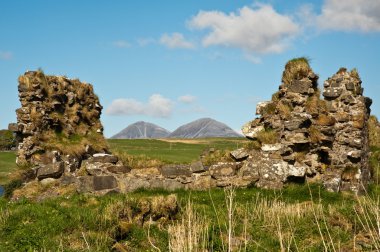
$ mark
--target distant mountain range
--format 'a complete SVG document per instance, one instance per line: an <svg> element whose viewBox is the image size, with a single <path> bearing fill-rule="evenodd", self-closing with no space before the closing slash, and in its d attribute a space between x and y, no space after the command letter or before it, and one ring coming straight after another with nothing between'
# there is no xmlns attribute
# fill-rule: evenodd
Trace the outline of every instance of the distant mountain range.
<svg viewBox="0 0 380 252"><path fill-rule="evenodd" d="M225 124L210 118L202 118L181 126L171 133L171 132L161 127L151 123L145 122L140 121L130 125L126 128L117 134L111 137L113 139L133 139L156 138L195 138L218 137L239 137L243 136L233 130Z"/></svg>
<svg viewBox="0 0 380 252"><path fill-rule="evenodd" d="M113 139L137 139L158 138L164 138L168 136L171 132L157 125L148 122L140 121L130 125L117 134L111 137Z"/></svg>

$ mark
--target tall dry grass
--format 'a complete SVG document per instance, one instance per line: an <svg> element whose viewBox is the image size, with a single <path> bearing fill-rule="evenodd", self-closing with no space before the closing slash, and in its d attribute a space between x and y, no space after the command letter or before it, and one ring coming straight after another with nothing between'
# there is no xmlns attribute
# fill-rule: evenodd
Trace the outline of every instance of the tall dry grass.
<svg viewBox="0 0 380 252"><path fill-rule="evenodd" d="M205 217L195 211L191 201L189 200L186 205L182 215L181 219L177 221L173 224L168 227L169 241L169 251L175 252L179 252L208 251L208 239L209 223Z"/></svg>

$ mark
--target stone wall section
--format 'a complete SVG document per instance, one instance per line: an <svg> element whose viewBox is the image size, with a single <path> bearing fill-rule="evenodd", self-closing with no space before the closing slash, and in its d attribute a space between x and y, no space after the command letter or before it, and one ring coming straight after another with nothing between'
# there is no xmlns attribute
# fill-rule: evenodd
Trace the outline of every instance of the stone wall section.
<svg viewBox="0 0 380 252"><path fill-rule="evenodd" d="M98 143L104 141L100 119L102 107L91 85L63 77L45 76L41 71L27 72L19 78L19 93L21 108L17 110L17 123L9 126L16 133L18 142L18 157L17 162L30 164L33 168L24 174L26 182L36 180L44 184L58 183L62 186L74 186L78 192L104 194L112 191L127 192L142 188L152 189L163 188L170 190L181 189L202 190L217 187L233 186L238 187L258 187L272 189L280 189L287 183L321 182L329 191L352 191L359 194L372 178L368 163L369 147L368 122L372 100L364 96L360 78L355 70L350 72L342 68L324 83L322 100L318 86L318 77L304 61L303 67L297 68L295 72L287 65L283 75L282 83L270 101L258 103L256 110L258 117L244 125L242 129L245 136L253 141L245 147L230 152L232 161L207 165L203 156L191 164L173 165L165 165L140 169L126 166L115 156L109 153L106 145ZM57 144L58 140L66 142L70 148ZM75 147L78 151L70 152ZM209 154L215 150L208 150Z"/></svg>
<svg viewBox="0 0 380 252"><path fill-rule="evenodd" d="M19 77L19 83L18 88L21 107L16 110L17 116L17 124L10 124L9 128L16 133L16 137L18 144L17 164L21 165L34 166L66 161L70 165L76 162L76 166L80 165L81 160L96 152L107 152L107 147L103 135L102 136L103 129L100 119L102 107L97 96L93 93L93 88L91 84L83 83L76 79L71 79L61 76L50 76L46 75L41 71L29 71Z"/></svg>
<svg viewBox="0 0 380 252"><path fill-rule="evenodd" d="M268 188L281 188L286 182L303 182L307 180L321 182L329 191L352 191L357 193L364 189L370 180L371 176L368 161L369 150L368 123L370 112L371 99L364 97L360 79L355 69L350 72L343 68L324 82L323 93L324 100L320 99L317 87L317 76L310 70L305 78L292 80L286 85L282 83L276 96L272 101L257 104L256 112L260 117L244 125L242 130L247 138L260 142L259 149L251 152L250 157L245 162L251 166L261 163L261 167L257 168L259 172L257 186ZM266 139L260 140L266 134L274 134L275 140L268 143Z"/></svg>

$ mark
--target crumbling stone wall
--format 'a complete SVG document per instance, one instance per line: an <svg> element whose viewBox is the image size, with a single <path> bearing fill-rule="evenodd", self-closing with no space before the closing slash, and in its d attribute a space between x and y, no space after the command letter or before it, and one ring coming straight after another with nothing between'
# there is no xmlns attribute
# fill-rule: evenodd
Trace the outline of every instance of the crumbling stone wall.
<svg viewBox="0 0 380 252"><path fill-rule="evenodd" d="M367 123L370 112L371 99L364 97L360 79L356 70L349 72L343 68L325 82L323 92L324 100L320 100L317 85L318 76L314 74L305 59L297 59L287 64L279 90L271 101L258 104L256 113L261 116L243 126L243 134L256 143L256 149L248 150L249 154L242 169L257 177L256 185L260 187L273 188L280 188L285 183L291 181L303 182L305 179L322 182L329 191L350 191L359 192L368 182L371 176L368 161L369 148ZM300 75L288 74L292 64L299 65L292 68L295 72L300 71Z"/></svg>
<svg viewBox="0 0 380 252"><path fill-rule="evenodd" d="M71 165L79 166L81 160L96 152L107 152L107 146L102 133L103 129L100 119L102 107L99 102L98 97L94 94L92 85L80 82L78 79L71 79L61 76L50 76L46 75L41 71L29 71L19 77L19 83L18 88L21 107L16 110L17 116L17 124L12 124L8 127L15 132L18 145L17 163L20 165L34 165L55 163L61 161L65 161ZM63 158L68 160L60 160Z"/></svg>
<svg viewBox="0 0 380 252"><path fill-rule="evenodd" d="M247 146L231 152L232 160L209 165L204 156L191 164L169 165L141 169L125 166L114 156L109 153L102 133L103 129L99 119L102 107L92 89L91 85L63 77L47 76L40 71L27 72L19 78L19 94L22 107L17 110L17 123L9 126L16 134L18 142L18 164L27 163L35 166L25 174L26 188L34 183L52 184L62 186L72 186L79 192L102 194L112 191L127 192L142 188L189 189L202 190L210 188L232 186L241 187L282 188L287 182L299 182L303 183L307 180L321 182L330 191L352 191L358 193L365 187L371 177L368 161L369 149L368 122L372 100L364 96L360 78L355 70L350 72L343 68L325 82L323 86L323 100L318 87L318 76L311 69L306 59L293 59L286 64L279 89L272 97L272 101L262 102L257 105L256 112L259 117L243 126L242 130L245 136L252 140Z"/></svg>

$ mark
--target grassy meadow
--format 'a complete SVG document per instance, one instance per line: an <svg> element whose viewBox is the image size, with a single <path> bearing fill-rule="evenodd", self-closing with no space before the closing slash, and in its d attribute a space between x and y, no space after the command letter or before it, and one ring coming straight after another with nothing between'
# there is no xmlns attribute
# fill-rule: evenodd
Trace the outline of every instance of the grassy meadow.
<svg viewBox="0 0 380 252"><path fill-rule="evenodd" d="M252 189L214 189L207 191L186 191L182 190L171 192L160 190L151 191L141 190L125 195L117 194L100 197L88 195L71 195L50 199L40 202L21 200L10 204L4 199L0 199L0 251L162 251L376 251L380 250L379 217L379 188L372 188L367 197L354 198L350 195L331 193L326 192L317 185L292 185L280 191ZM142 222L136 222L133 216L144 207L144 199L166 196L171 194L176 196L179 206L179 213L171 219L161 218L152 220L158 213L148 213Z"/></svg>
<svg viewBox="0 0 380 252"><path fill-rule="evenodd" d="M242 147L249 142L244 138L206 138L204 139L123 139L112 139L108 140L112 152L118 156L122 160L125 165L128 165L134 168L142 168L153 167L165 164L187 164L199 160L200 155L205 151L212 149L214 149L214 153L207 156L206 163L210 164L220 160L227 160L229 157L229 151Z"/></svg>
<svg viewBox="0 0 380 252"><path fill-rule="evenodd" d="M245 138L208 138L204 139L131 139L109 139L108 141L112 152L120 153L122 152L137 157L144 157L148 159L156 159L166 163L190 163L198 159L202 152L207 149L212 148L216 150L232 150L241 147L248 142Z"/></svg>
<svg viewBox="0 0 380 252"><path fill-rule="evenodd" d="M365 195L357 197L346 193L328 193L318 184L295 185L290 184L282 190L267 190L254 188L240 189L235 188L194 191L139 190L128 194L114 194L99 196L71 193L58 197L37 201L23 198L12 203L5 198L0 198L0 251L148 251L178 251L182 252L199 251L293 251L380 251L380 186L375 181ZM143 163L157 161L156 164L167 163L189 163L198 159L200 154L206 149L213 148L224 153L247 144L245 139L200 139L190 140L178 139L142 140L108 140L112 151ZM148 205L152 207L164 201L162 197L174 195L179 205L178 212L169 218L159 212L168 210L163 206L158 212L151 210L137 218L147 207L147 199L154 199ZM14 152L0 153L1 174L5 174L16 168ZM379 176L380 148L372 148L371 164L375 172L375 176Z"/></svg>
<svg viewBox="0 0 380 252"><path fill-rule="evenodd" d="M18 169L16 163L15 164L16 157L16 153L14 152L0 152L0 185L2 185L8 182L9 182L9 177L8 179L9 174Z"/></svg>

